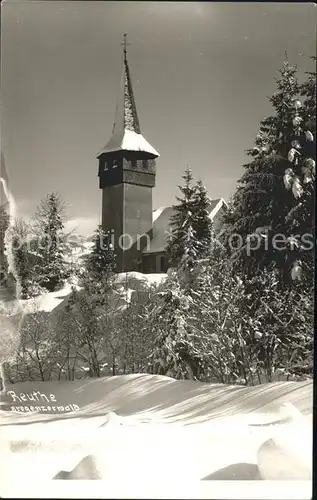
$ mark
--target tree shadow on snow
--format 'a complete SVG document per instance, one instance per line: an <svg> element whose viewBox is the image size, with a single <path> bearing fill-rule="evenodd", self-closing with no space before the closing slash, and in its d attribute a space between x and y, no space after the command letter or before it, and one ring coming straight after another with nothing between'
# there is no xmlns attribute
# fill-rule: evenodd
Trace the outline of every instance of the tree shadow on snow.
<svg viewBox="0 0 317 500"><path fill-rule="evenodd" d="M218 470L201 479L203 480L262 480L258 466L254 464L248 463L239 463L233 464Z"/></svg>
<svg viewBox="0 0 317 500"><path fill-rule="evenodd" d="M166 422L199 423L244 412L275 412L279 410L280 404L286 400L295 404L303 414L311 412L312 390L312 382L289 382L265 384L253 387L233 386L228 386L221 384L210 384L191 381L177 381L170 378L144 374L136 374L132 377L127 375L69 382L63 381L49 384L48 382L26 382L10 385L7 390L12 390L16 393L22 392L27 393L37 390L41 392L56 391L57 403L64 407L70 404L77 404L81 411L69 413L55 413L54 411L31 415L28 413L26 422L23 418L23 414L8 415L14 417L4 421L1 425L10 425L18 421L19 425L28 425L32 422L50 422L67 419L88 418L104 415L111 411L122 417L145 412L148 418L162 419ZM7 407L1 408L9 413L12 405L12 398L6 396L1 399Z"/></svg>

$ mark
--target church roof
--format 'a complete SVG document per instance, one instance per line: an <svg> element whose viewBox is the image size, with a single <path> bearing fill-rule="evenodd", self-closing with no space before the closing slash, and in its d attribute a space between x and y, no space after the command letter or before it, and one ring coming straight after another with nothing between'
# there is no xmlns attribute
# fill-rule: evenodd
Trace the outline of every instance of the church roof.
<svg viewBox="0 0 317 500"><path fill-rule="evenodd" d="M143 250L143 254L163 252L166 246L166 238L168 235L169 230L171 230L171 218L174 213L173 207L165 207L157 211L161 211L155 220L155 210L153 213L153 237L149 244L149 248L147 247Z"/></svg>
<svg viewBox="0 0 317 500"><path fill-rule="evenodd" d="M117 103L114 123L111 138L98 156L104 153L113 152L123 150L148 152L159 158L159 153L151 146L141 133L139 121L134 96L130 72L126 52L126 41L124 41L124 58L119 98Z"/></svg>
<svg viewBox="0 0 317 500"><path fill-rule="evenodd" d="M147 254L160 253L165 251L166 243L166 239L169 233L172 228L172 217L175 212L174 211L173 207L162 207L158 209L153 211L153 237L151 241L149 246L144 249L142 253ZM209 216L211 220L215 223L217 222L217 216L220 210L223 206L227 207L225 200L222 198L218 198L220 199L211 200Z"/></svg>

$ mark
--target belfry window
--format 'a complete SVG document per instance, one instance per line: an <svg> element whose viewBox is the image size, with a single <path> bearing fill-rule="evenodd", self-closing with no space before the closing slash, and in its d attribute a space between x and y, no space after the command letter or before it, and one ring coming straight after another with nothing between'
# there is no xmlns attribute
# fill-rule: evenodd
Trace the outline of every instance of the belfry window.
<svg viewBox="0 0 317 500"><path fill-rule="evenodd" d="M118 161L117 160L113 160L112 165L113 168L117 168L118 166Z"/></svg>
<svg viewBox="0 0 317 500"><path fill-rule="evenodd" d="M143 166L142 164L143 168L144 169L148 169L148 160L143 160Z"/></svg>

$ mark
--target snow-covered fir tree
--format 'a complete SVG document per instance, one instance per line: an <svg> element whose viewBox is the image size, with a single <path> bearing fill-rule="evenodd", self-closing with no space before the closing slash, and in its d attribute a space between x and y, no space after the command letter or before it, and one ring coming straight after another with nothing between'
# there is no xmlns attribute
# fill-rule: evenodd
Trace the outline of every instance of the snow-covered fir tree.
<svg viewBox="0 0 317 500"><path fill-rule="evenodd" d="M285 175L284 179L286 189L291 190L295 194L297 189L299 189L297 199L286 218L286 224L289 239L292 239L293 247L293 265L291 273L294 280L302 280L305 282L304 287L310 282L311 287L313 283L315 227L314 218L315 187L316 145L316 72L308 72L306 81L300 86L300 98L299 103L302 103L294 119L295 123L299 121L301 126L300 143L301 147L294 162L294 166Z"/></svg>
<svg viewBox="0 0 317 500"><path fill-rule="evenodd" d="M185 221L183 227L183 231L180 240L183 250L183 254L177 267L177 273L182 282L187 285L191 283L196 264L197 264L199 248L199 243L196 237L196 235L191 225Z"/></svg>
<svg viewBox="0 0 317 500"><path fill-rule="evenodd" d="M182 268L186 262L186 269L194 268L194 263L208 256L211 250L212 230L212 224L209 215L210 200L208 197L206 188L201 180L194 184L194 179L190 168L187 167L183 176L184 186L179 186L182 196L177 198L178 203L173 206L174 214L171 219L172 232L167 243L167 252L172 266L177 267L182 263Z"/></svg>
<svg viewBox="0 0 317 500"><path fill-rule="evenodd" d="M5 253L5 233L9 226L9 218L8 207L3 203L0 207L0 277L1 281L0 282L5 281L7 277L8 267L7 259Z"/></svg>
<svg viewBox="0 0 317 500"><path fill-rule="evenodd" d="M308 377L312 375L313 345L313 295L310 289L305 290L298 283L281 293L280 286L279 273L277 269L265 269L253 277L242 279L233 272L231 261L219 246L213 253L199 280L199 287L195 286L191 291L192 305L187 319L191 326L190 342L192 356L200 360L202 372L208 380L216 380L225 383L240 383L252 385L273 380L276 369L286 376L294 375Z"/></svg>
<svg viewBox="0 0 317 500"><path fill-rule="evenodd" d="M92 252L87 256L86 261L87 270L95 279L102 278L107 279L113 277L116 266L116 258L112 240L112 232L103 230L99 225L94 234Z"/></svg>
<svg viewBox="0 0 317 500"><path fill-rule="evenodd" d="M84 285L81 290L77 290L74 286L68 300L67 309L69 316L73 321L73 326L74 330L72 342L77 349L77 353L78 359L88 365L90 376L100 376L101 371L102 355L105 342L105 332L102 326L102 318L107 312L106 304L107 298L103 293L102 283L85 278Z"/></svg>
<svg viewBox="0 0 317 500"><path fill-rule="evenodd" d="M184 241L186 240L186 236L190 227L193 228L194 224L193 213L194 213L195 197L196 189L193 183L193 176L190 167L187 167L182 177L184 181L184 185L178 185L182 196L176 196L178 203L173 206L174 213L171 219L171 223L172 231L167 240L166 250L171 266L177 266L184 254Z"/></svg>
<svg viewBox="0 0 317 500"><path fill-rule="evenodd" d="M183 176L184 186L179 186L182 196L177 198L178 204L173 206L175 213L172 219L173 232L168 242L167 250L173 269L165 284L160 292L160 300L154 312L156 336L153 357L156 361L153 366L160 367L161 372L177 378L198 378L202 372L201 353L192 351L191 340L195 326L195 319L192 314L193 304L193 293L197 299L199 292L199 278L210 254L213 232L209 214L210 202L205 187L200 180L195 185L191 169L187 167Z"/></svg>
<svg viewBox="0 0 317 500"><path fill-rule="evenodd" d="M303 100L300 95L303 91L298 82L296 69L286 60L280 72L280 77L276 80L277 90L270 99L275 113L261 122L254 148L248 151L251 161L245 167L245 173L239 181L239 186L233 198L232 209L224 216L225 228L225 241L231 256L235 261L236 270L251 276L267 267L278 266L282 283L290 283L296 274L294 268L309 274L309 265L302 269L302 261L306 261L312 248L312 221L314 201L313 175L314 160L311 156L311 144L315 139L304 118L308 112L313 115L315 107L311 95ZM313 76L308 87L313 88Z"/></svg>
<svg viewBox="0 0 317 500"><path fill-rule="evenodd" d="M199 371L198 360L192 355L191 348L191 328L189 320L190 316L191 298L184 293L178 281L177 275L173 273L168 278L161 290L158 292L159 299L151 314L150 321L155 331L154 349L150 356L153 372L179 379L195 379Z"/></svg>
<svg viewBox="0 0 317 500"><path fill-rule="evenodd" d="M253 277L246 283L248 291L245 301L248 305L247 312L244 308L244 317L248 316L248 322L250 330L253 334L251 339L256 357L256 366L267 374L269 382L277 369L284 372L287 376L291 375L304 376L313 376L313 321L314 313L312 288L302 287L300 283L295 283L281 293L279 279L279 273L274 270L265 270L260 274Z"/></svg>
<svg viewBox="0 0 317 500"><path fill-rule="evenodd" d="M210 205L211 201L207 194L207 190L205 186L201 180L198 180L195 187L194 200L193 204L194 206L193 212L194 220L194 228L196 237L200 244L199 257L202 258L206 257L210 254L212 238L213 238L213 230L212 223L210 217Z"/></svg>
<svg viewBox="0 0 317 500"><path fill-rule="evenodd" d="M52 193L42 200L34 216L35 252L38 258L38 262L36 266L38 284L49 291L52 291L61 287L68 276L68 266L64 258L65 248L65 235L64 231L67 218L65 211L65 204L58 193Z"/></svg>
<svg viewBox="0 0 317 500"><path fill-rule="evenodd" d="M79 274L81 287L80 291L73 286L68 303L69 312L75 322L75 342L78 348L78 357L88 365L90 376L100 376L103 363L106 359L110 359L114 370L116 366L117 342L118 333L115 325L116 303L112 284L115 277L115 255L112 244L110 232L103 231L99 225L94 234L92 251L84 259L84 266Z"/></svg>
<svg viewBox="0 0 317 500"><path fill-rule="evenodd" d="M192 291L193 303L193 314L195 320L192 338L192 350L201 360L201 364L204 368L204 374L207 380L214 380L224 383L233 383L243 379L247 384L249 372L249 359L247 359L244 336L245 328L241 331L244 319L242 307L245 300L245 292L241 282L232 274L231 263L220 247L215 246L208 262L199 280L199 286Z"/></svg>
<svg viewBox="0 0 317 500"><path fill-rule="evenodd" d="M34 276L34 271L33 269L34 261L32 261L32 254L30 244L31 231L26 221L21 218L15 220L13 228L12 246L12 250L14 257L16 270L19 277L21 296L22 299L26 299L38 294L41 290L36 285L37 280Z"/></svg>

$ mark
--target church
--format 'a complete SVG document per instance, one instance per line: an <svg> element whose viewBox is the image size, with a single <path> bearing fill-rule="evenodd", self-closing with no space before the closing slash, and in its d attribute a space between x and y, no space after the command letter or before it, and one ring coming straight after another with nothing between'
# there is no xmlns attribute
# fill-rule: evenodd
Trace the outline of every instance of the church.
<svg viewBox="0 0 317 500"><path fill-rule="evenodd" d="M159 273L166 272L169 266L165 249L166 245L166 238L171 228L171 217L173 213L173 207L164 207L153 211L152 200L152 190L155 186L156 172L156 161L160 156L156 149L142 135L133 91L131 77L127 57L126 33L124 36L123 65L119 98L117 103L114 122L110 139L97 157L99 164L99 187L102 191L102 226L103 230L112 232L117 261L117 272L136 271L147 273ZM210 208L210 217L216 230L220 227L220 219L223 211L227 206L224 200L220 199L212 200Z"/></svg>

